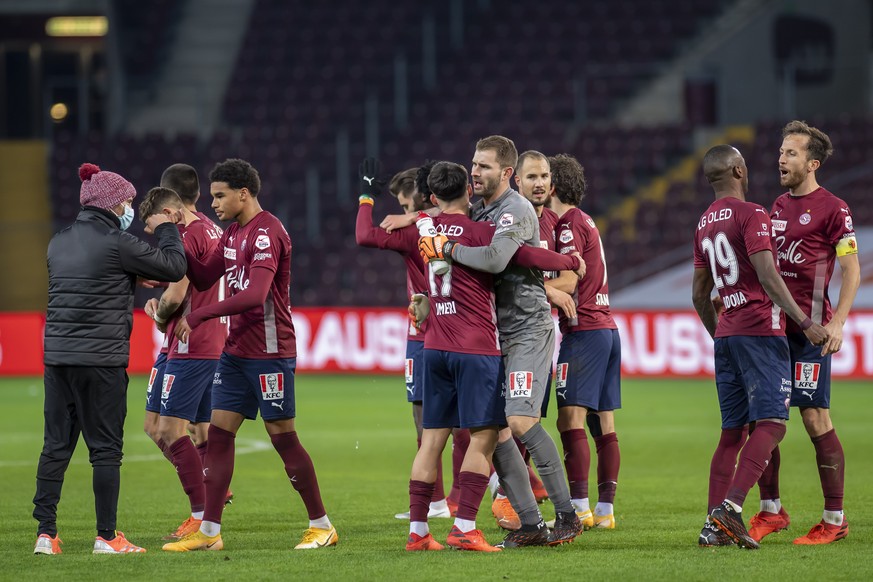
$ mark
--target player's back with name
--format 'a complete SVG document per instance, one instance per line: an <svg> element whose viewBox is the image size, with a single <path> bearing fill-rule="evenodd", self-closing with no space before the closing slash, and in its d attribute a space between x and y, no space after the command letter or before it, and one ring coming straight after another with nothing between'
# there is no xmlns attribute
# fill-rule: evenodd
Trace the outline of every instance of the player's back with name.
<svg viewBox="0 0 873 582"><path fill-rule="evenodd" d="M168 359L218 359L224 347L227 334L227 320L222 317L207 320L193 330L187 343L180 342L171 332L171 341ZM180 229L186 251L203 262L218 246L223 231L202 213L195 212L200 220L192 222L187 226ZM180 310L182 316L203 306L210 305L224 299L224 277L206 290L200 291L190 284Z"/></svg>
<svg viewBox="0 0 873 582"><path fill-rule="evenodd" d="M428 330L425 339L425 348L453 352L486 355L499 355L492 275L466 267L454 262L448 273L438 277L428 267L426 277L429 288L430 312ZM434 218L436 230L461 244L469 246L487 246L494 234L494 225L489 222L476 222L463 215L455 214L443 214Z"/></svg>
<svg viewBox="0 0 873 582"><path fill-rule="evenodd" d="M282 223L268 211L262 211L243 227L235 222L230 224L221 239L220 246L224 256L227 291L232 296L248 288L252 269L261 268L270 270L273 275L265 302L256 307L232 316L225 351L237 357L258 359L291 358L296 357L296 339L291 315L289 294L291 259L291 240Z"/></svg>
<svg viewBox="0 0 873 582"><path fill-rule="evenodd" d="M765 292L750 258L754 254L765 251L771 252L774 264L778 267L771 240L771 226L769 214L760 205L730 197L726 197L714 201L701 217L695 232L694 243L694 267L708 270L712 274L715 286L725 306L725 311L719 318L715 337L738 336L784 336L784 315Z"/></svg>

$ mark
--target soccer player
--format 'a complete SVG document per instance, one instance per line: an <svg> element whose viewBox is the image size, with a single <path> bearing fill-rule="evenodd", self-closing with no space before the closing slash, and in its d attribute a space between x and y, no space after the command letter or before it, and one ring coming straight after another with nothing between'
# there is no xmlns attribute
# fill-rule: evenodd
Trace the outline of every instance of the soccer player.
<svg viewBox="0 0 873 582"><path fill-rule="evenodd" d="M811 314L811 320L825 325L830 337L822 349L809 343L794 322L788 322L786 329L791 357L792 379L791 405L799 408L804 425L814 447L824 501L823 518L807 534L794 540L799 545L827 544L845 538L849 532L848 522L843 512L845 458L829 414L831 386L831 354L841 349L844 325L860 284L860 270L851 211L846 203L818 184L815 173L833 152L831 141L824 132L801 121L792 121L784 127L779 160L780 184L789 190L777 198L771 210L773 230L783 280L799 305ZM757 540L789 526L790 519L779 498L779 477L780 453L777 447L759 483L761 495L760 512L750 519L750 535ZM828 289L836 261L840 264L842 280L836 308L832 310Z"/></svg>
<svg viewBox="0 0 873 582"><path fill-rule="evenodd" d="M312 549L336 545L338 536L325 511L312 461L299 440L295 428L294 376L296 361L296 342L289 301L291 241L283 225L275 216L263 210L257 198L261 186L258 172L245 160L229 159L216 165L210 174L212 206L220 220L234 221L223 234L216 249L203 264L189 253L189 278L198 290L210 287L224 275L231 296L226 300L194 310L178 321L174 334L180 341L189 342L191 332L209 319L232 315L229 334L215 373L212 391L212 409L204 474L206 497L204 514L200 529L162 548L168 551L219 550L223 547L220 525L225 496L233 474L235 436L243 420L256 418L259 411L274 447L282 459L293 488L301 495L310 519L309 526L296 549Z"/></svg>
<svg viewBox="0 0 873 582"><path fill-rule="evenodd" d="M361 193L355 231L357 245L368 247L394 250L402 256L406 265L407 298L426 291L424 265L416 247L405 245L397 246L397 238L387 234L383 229L373 226L372 214L375 197L379 192L378 176L380 164L375 158L366 158L361 164L359 171ZM411 403L417 438L417 446L421 447L422 429L422 394L424 367L423 360L424 332L411 323L408 331L405 367L407 401ZM405 212L418 212L433 208L428 196L416 184L421 181L426 188L427 175L435 162L430 162L419 168L412 168L396 174L389 182L389 191L398 201ZM445 497L442 473L442 461L437 466L437 477L428 517L433 518L449 518L454 514ZM399 519L409 519L409 514L405 512L394 515Z"/></svg>
<svg viewBox="0 0 873 582"><path fill-rule="evenodd" d="M134 285L137 277L176 282L184 276L186 265L182 242L174 223L179 216L151 216L147 225L158 237L158 249L125 232L136 215L131 204L136 192L132 184L116 173L105 171L90 163L79 167L81 211L74 222L54 235L47 249L47 264L49 277L48 300L44 338L44 444L38 463L33 515L39 523L34 553L52 555L61 553L56 520L64 477L81 433L85 440L92 468L97 534L92 551L96 554L142 553L146 550L131 543L116 528L128 380L127 372L132 324Z"/></svg>
<svg viewBox="0 0 873 582"><path fill-rule="evenodd" d="M157 432L157 437L167 448L183 488L190 501L191 515L167 538L179 539L199 528L203 515L205 496L202 461L200 451L206 452L206 438L196 445L186 433L190 422L195 433L206 432L211 411L211 389L216 366L224 345L227 333L227 318L208 319L192 333L188 342L180 342L166 326L177 312L182 315L220 301L224 296L223 278L202 293L189 284L188 278L183 278L180 282L171 284L154 307L153 319L168 332L170 344L162 382L154 391L160 393L160 413ZM182 212L181 232L186 252L202 261L214 252L222 233L221 229L202 214L193 212L174 190L162 187L151 189L140 206L140 216L144 219L154 214Z"/></svg>
<svg viewBox="0 0 873 582"><path fill-rule="evenodd" d="M573 293L577 308L571 317L560 313L561 344L558 358L555 390L558 404L558 426L564 450L564 461L570 486L572 502L583 526L610 529L615 527L614 501L620 463L620 452L615 430L614 411L621 407L620 378L621 345L617 327L611 316L605 254L599 232L592 218L579 208L586 186L583 168L575 158L562 154L549 158L553 188L552 207L560 217L556 227L557 249L560 254L580 252L588 268L584 279L571 282L565 290ZM588 497L590 454L585 427L587 417L592 430L598 459L597 468L598 501L592 515Z"/></svg>
<svg viewBox="0 0 873 582"><path fill-rule="evenodd" d="M700 218L694 237L694 268L692 294L694 306L702 322L714 341L715 376L722 418L722 434L711 463L709 494L709 515L699 538L699 544L705 546L737 544L748 549L757 549L760 545L749 536L741 515L743 503L749 490L761 476L773 450L785 435L790 389L789 355L782 311L795 321L808 339L817 346L827 340L827 330L811 321L796 304L778 273L772 245L770 216L760 205L744 201L748 186L747 167L739 151L728 145L718 145L708 150L703 160L703 171L715 194L715 200ZM717 289L726 309L719 317L710 298L713 288ZM755 430L745 439L748 422L756 422Z"/></svg>
<svg viewBox="0 0 873 582"><path fill-rule="evenodd" d="M496 223L495 235L489 246L476 248L456 243L443 235L421 240L429 258L446 259L491 273L500 273L496 287L498 327L506 374L506 415L512 434L518 437L530 453L556 511L554 535L562 541L571 541L583 528L573 508L559 454L554 442L538 421L552 363L555 330L546 296L542 271L517 265L507 266L511 257L522 245L539 246L539 228L536 214L531 204L509 185L518 157L515 144L504 136L489 136L478 141L473 158L471 174L474 192L482 197L472 206L471 215L475 220L487 220ZM502 431L494 456L494 464L521 523L521 529L508 535L521 544L526 534L536 538L545 526L530 487L523 459L506 431Z"/></svg>

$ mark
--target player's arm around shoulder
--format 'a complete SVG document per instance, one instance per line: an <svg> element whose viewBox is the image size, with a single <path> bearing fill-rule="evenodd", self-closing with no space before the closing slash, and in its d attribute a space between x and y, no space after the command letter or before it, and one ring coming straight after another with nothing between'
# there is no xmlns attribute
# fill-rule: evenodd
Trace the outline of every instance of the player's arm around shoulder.
<svg viewBox="0 0 873 582"><path fill-rule="evenodd" d="M494 233L488 246L473 247L457 244L451 245L451 259L474 269L494 274L502 272L507 266L520 247L534 238L538 231L538 225L535 214L522 213L518 216L508 208L497 218Z"/></svg>
<svg viewBox="0 0 873 582"><path fill-rule="evenodd" d="M175 282L181 279L185 275L187 264L184 248L177 228L175 224L168 222L159 225L153 230L159 242L157 248L124 231L120 231L118 240L120 264L125 271L147 279Z"/></svg>

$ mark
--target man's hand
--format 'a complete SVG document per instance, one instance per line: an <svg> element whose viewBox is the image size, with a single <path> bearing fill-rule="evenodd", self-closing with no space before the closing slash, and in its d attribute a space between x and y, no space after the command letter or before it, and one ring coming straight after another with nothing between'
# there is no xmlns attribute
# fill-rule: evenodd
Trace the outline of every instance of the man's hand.
<svg viewBox="0 0 873 582"><path fill-rule="evenodd" d="M829 332L825 328L818 324L813 323L810 327L803 331L805 335L813 345L825 345L829 338ZM822 351L824 354L824 347Z"/></svg>
<svg viewBox="0 0 873 582"><path fill-rule="evenodd" d="M546 293L548 300L552 306L562 311L565 316L570 319L576 317L576 305L571 295L553 287L546 285Z"/></svg>
<svg viewBox="0 0 873 582"><path fill-rule="evenodd" d="M380 224L379 226L389 234L395 230L399 230L408 226L415 224L417 217L417 213L409 213L402 215L387 215Z"/></svg>
<svg viewBox="0 0 873 582"><path fill-rule="evenodd" d="M181 216L181 211L172 215L168 215L160 212L150 215L145 222L147 232L154 232L157 226L166 223L170 223L177 224Z"/></svg>
<svg viewBox="0 0 873 582"><path fill-rule="evenodd" d="M159 281L146 279L139 277L137 279L137 286L148 289L151 289L159 287L166 287L167 285L166 283Z"/></svg>
<svg viewBox="0 0 873 582"><path fill-rule="evenodd" d="M359 189L361 194L373 198L379 194L385 182L379 178L381 171L381 165L379 159L372 157L365 157L359 166Z"/></svg>
<svg viewBox="0 0 873 582"><path fill-rule="evenodd" d="M821 354L824 356L838 352L842 346L843 334L842 325L834 317L823 327L828 334L828 339L823 345Z"/></svg>
<svg viewBox="0 0 873 582"><path fill-rule="evenodd" d="M443 235L438 235L434 236L425 236L420 238L418 244L420 253L425 263L429 262L436 259L445 260L443 249L444 245L448 242L448 238Z"/></svg>
<svg viewBox="0 0 873 582"><path fill-rule="evenodd" d="M720 295L715 295L711 300L714 309L717 317L721 317L725 310L725 307L722 299Z"/></svg>
<svg viewBox="0 0 873 582"><path fill-rule="evenodd" d="M159 302L156 298L151 298L145 303L144 310L147 315L155 321L157 329L163 333L166 333L167 329L167 320L160 319L157 312L158 310Z"/></svg>
<svg viewBox="0 0 873 582"><path fill-rule="evenodd" d="M189 324L186 317L183 317L178 320L175 330L175 335L180 341L187 344L192 330Z"/></svg>
<svg viewBox="0 0 873 582"><path fill-rule="evenodd" d="M417 293L417 294L412 295L408 309L409 317L416 329L421 330L421 325L427 317L430 309L428 297L426 295Z"/></svg>
<svg viewBox="0 0 873 582"><path fill-rule="evenodd" d="M579 257L580 265L578 269L574 271L580 279L584 277L586 273L587 268L584 260L581 255L577 252L573 252L572 255Z"/></svg>

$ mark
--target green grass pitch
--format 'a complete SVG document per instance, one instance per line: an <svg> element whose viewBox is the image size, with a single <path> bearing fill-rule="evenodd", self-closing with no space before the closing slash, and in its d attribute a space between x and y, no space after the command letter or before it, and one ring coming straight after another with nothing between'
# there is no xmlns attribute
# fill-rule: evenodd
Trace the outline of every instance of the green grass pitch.
<svg viewBox="0 0 873 582"><path fill-rule="evenodd" d="M142 431L145 379L131 379L118 528L149 551L145 555L93 556L90 552L95 534L91 474L83 441L67 474L59 514L60 537L65 541L62 556L32 556L36 524L30 515L36 464L42 441L42 379L0 379L0 579L77 580L81 579L220 580L258 579L405 580L873 580L873 534L873 441L870 436L873 385L838 381L833 392L833 417L847 456L846 508L851 527L849 538L831 546L797 547L790 542L819 520L822 503L813 449L795 412L782 448L781 497L792 518L792 530L768 537L757 553L736 548L698 549L697 536L705 515L708 467L718 436L718 409L712 381L624 381L624 408L616 415L623 462L616 502L617 530L584 532L573 544L484 555L449 551L411 554L403 550L408 525L392 516L408 507L407 482L415 445L411 416L400 377L300 375L297 379L298 432L314 461L329 516L338 528L340 542L336 548L306 552L291 550L308 523L302 502L292 489L259 421L246 423L240 432L233 486L236 499L223 518L225 551L212 553L170 554L161 552L161 538L186 517L186 500L173 470ZM492 544L502 538L484 502L477 522ZM444 538L450 527L450 520L433 520L435 537ZM746 520L757 510L757 491L746 502ZM555 409L544 423L554 435ZM554 516L548 501L542 508L548 519Z"/></svg>

